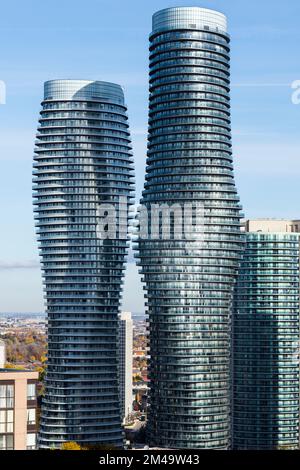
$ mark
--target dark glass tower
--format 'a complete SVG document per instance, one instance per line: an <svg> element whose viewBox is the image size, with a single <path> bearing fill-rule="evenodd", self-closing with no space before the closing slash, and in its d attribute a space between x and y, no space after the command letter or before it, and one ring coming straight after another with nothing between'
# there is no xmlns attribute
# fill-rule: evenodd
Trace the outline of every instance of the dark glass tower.
<svg viewBox="0 0 300 470"><path fill-rule="evenodd" d="M41 259L48 320L48 360L45 396L43 400L40 433L40 448L59 447L64 441L76 441L81 443L122 445L118 374L118 319L125 259L127 251L127 233L132 185L132 156L127 114L123 92L120 86L112 83L77 80L56 80L45 83L45 93L39 123L34 162L34 200L36 225ZM114 222L113 210L117 221L115 238L110 227ZM107 223L101 225L104 216L108 216Z"/></svg>
<svg viewBox="0 0 300 470"><path fill-rule="evenodd" d="M299 351L300 313L299 289L300 277L299 267L300 253L300 221L260 220L247 222L246 250L241 266L236 290L234 316L234 346L233 353L234 365L233 398L233 441L235 449L275 450L280 449L299 449L300 381Z"/></svg>
<svg viewBox="0 0 300 470"><path fill-rule="evenodd" d="M150 396L151 404L148 425L149 444L161 447L178 448L227 449L230 445L230 392L231 312L233 291L243 243L240 228L240 207L233 174L230 120L230 102L229 41L225 15L207 9L178 7L160 11L153 15L153 28L150 38L150 85L148 153L145 186L141 202L143 210L148 208L149 235L139 235L139 263L147 291L150 341ZM193 211L204 211L204 225L194 227L203 236L191 241L188 237L173 235L177 215L170 218L170 237L161 236L166 222L163 217L153 218L151 214L151 204L179 205L182 210L189 204L193 205ZM156 229L160 236L152 236Z"/></svg>

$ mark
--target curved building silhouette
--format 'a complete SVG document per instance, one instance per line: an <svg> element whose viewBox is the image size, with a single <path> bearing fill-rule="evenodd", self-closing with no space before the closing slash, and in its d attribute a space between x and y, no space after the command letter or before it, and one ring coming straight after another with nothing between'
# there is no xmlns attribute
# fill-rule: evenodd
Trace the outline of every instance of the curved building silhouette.
<svg viewBox="0 0 300 470"><path fill-rule="evenodd" d="M231 372L230 368L232 296L243 244L240 228L240 206L233 173L230 117L230 100L229 41L225 15L214 11L195 7L175 7L156 12L153 17L153 28L150 37L150 84L148 152L145 184L141 204L145 226L140 225L138 258L145 285L149 318L150 348L150 405L148 436L150 445L172 448L226 449L230 446L230 392ZM183 230L185 209L189 213L194 239Z"/></svg>
<svg viewBox="0 0 300 470"><path fill-rule="evenodd" d="M128 241L127 231L132 191L132 156L127 114L122 88L118 85L99 81L71 80L54 80L45 83L44 94L40 116L34 160L34 202L37 234L41 259L48 320L48 358L45 396L43 400L40 433L40 448L59 447L66 441L76 441L83 444L109 444L117 447L122 446L122 439L118 376L118 322L123 273Z"/></svg>

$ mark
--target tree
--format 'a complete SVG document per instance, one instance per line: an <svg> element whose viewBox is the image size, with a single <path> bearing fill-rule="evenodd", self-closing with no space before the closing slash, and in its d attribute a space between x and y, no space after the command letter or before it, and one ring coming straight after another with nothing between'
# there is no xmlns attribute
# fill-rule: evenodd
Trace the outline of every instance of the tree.
<svg viewBox="0 0 300 470"><path fill-rule="evenodd" d="M73 441L69 441L71 442L66 442L62 444L61 449L62 450L86 450L83 448L77 443Z"/></svg>

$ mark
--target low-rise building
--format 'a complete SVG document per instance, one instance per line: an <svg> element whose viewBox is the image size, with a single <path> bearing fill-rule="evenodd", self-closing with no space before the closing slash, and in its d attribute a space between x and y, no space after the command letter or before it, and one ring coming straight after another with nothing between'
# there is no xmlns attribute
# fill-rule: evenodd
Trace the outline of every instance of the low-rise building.
<svg viewBox="0 0 300 470"><path fill-rule="evenodd" d="M131 314L130 312L122 312L120 320L120 360L119 364L120 380L120 388L121 410L123 422L125 422L132 411L133 395L133 369L132 365L133 357L133 324Z"/></svg>
<svg viewBox="0 0 300 470"><path fill-rule="evenodd" d="M0 368L0 450L27 450L36 449L37 423L37 398L36 387L38 379L38 372L27 370Z"/></svg>

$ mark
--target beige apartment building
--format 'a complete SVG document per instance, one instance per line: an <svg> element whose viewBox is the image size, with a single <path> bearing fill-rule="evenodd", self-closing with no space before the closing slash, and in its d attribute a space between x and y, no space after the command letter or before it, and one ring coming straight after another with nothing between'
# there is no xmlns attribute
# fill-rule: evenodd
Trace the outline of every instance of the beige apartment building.
<svg viewBox="0 0 300 470"><path fill-rule="evenodd" d="M37 423L36 408L37 410L37 397L36 388L38 377L38 372L23 370L0 368L0 450L31 450L36 449Z"/></svg>
<svg viewBox="0 0 300 470"><path fill-rule="evenodd" d="M275 219L255 219L253 220L246 220L244 223L246 233L247 232L253 232L274 233L300 233L300 220Z"/></svg>

